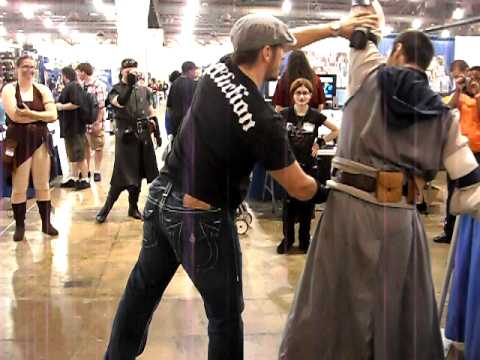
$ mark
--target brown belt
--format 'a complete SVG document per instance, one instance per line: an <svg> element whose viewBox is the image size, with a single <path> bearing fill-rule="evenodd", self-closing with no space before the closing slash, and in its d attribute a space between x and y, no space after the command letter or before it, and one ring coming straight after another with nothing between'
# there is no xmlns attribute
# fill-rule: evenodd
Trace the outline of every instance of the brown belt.
<svg viewBox="0 0 480 360"><path fill-rule="evenodd" d="M377 179L372 177L360 174L353 174L342 171L339 171L335 178L338 182L348 186L354 187L360 190L367 192L372 193L376 192L377 186Z"/></svg>
<svg viewBox="0 0 480 360"><path fill-rule="evenodd" d="M409 204L415 204L417 200L418 196L414 178L412 177L408 179L407 184L403 185L402 184L400 197L396 196L396 200L391 201L385 200L385 193L391 190L388 188L379 189L383 183L380 186L378 179L361 174L354 174L342 171L337 171L335 175L335 180L340 183L376 195L378 201L384 203L397 203L401 201L401 196L406 196ZM381 200L379 194L383 195ZM382 172L377 173L382 175Z"/></svg>

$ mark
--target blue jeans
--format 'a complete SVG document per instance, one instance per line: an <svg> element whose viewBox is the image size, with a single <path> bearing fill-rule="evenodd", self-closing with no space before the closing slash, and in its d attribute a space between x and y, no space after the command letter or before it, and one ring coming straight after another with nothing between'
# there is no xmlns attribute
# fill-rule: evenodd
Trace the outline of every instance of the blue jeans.
<svg viewBox="0 0 480 360"><path fill-rule="evenodd" d="M243 360L243 324L241 314L244 307L242 288L241 255L238 238L231 213L220 209L204 210L194 210L183 207L183 194L174 190L168 179L161 175L151 185L148 198L144 211L144 232L142 248L138 260L131 273L113 323L112 331L105 359L112 360L130 360L141 354L145 347L150 322L165 290L175 273L179 265L183 267L202 297L207 315L209 341L208 360Z"/></svg>

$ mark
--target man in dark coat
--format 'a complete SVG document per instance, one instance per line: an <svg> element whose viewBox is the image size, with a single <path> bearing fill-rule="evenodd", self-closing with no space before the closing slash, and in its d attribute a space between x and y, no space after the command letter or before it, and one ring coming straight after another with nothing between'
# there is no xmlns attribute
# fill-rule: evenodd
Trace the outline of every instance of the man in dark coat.
<svg viewBox="0 0 480 360"><path fill-rule="evenodd" d="M132 59L124 59L121 66L121 81L114 86L109 94L108 99L115 109L115 117L117 129L116 135L115 156L114 167L111 182L111 186L105 204L96 217L97 222L104 223L113 205L123 190L129 190L129 205L128 216L138 219L142 218L137 205L140 192L142 179L146 178L149 183L158 176L158 169L153 145L149 130L149 124L156 124L152 119L155 115L148 92L148 88L137 85L138 78L137 73L137 62Z"/></svg>

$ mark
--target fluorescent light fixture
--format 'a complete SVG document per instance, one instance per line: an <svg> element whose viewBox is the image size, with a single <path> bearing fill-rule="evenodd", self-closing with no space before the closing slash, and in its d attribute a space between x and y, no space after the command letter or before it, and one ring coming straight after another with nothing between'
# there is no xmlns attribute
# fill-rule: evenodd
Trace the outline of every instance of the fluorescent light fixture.
<svg viewBox="0 0 480 360"><path fill-rule="evenodd" d="M455 20L460 20L464 18L465 14L465 9L461 8L458 8L454 10L452 17Z"/></svg>
<svg viewBox="0 0 480 360"><path fill-rule="evenodd" d="M290 0L284 0L283 4L282 5L282 10L284 13L288 13L290 12L292 8L292 4Z"/></svg>
<svg viewBox="0 0 480 360"><path fill-rule="evenodd" d="M420 29L423 23L422 20L417 18L418 19L414 19L412 23L412 28L416 30Z"/></svg>
<svg viewBox="0 0 480 360"><path fill-rule="evenodd" d="M451 34L450 31L445 29L445 31L444 29L441 33L441 37L444 38L449 38Z"/></svg>
<svg viewBox="0 0 480 360"><path fill-rule="evenodd" d="M31 5L22 5L20 8L21 13L23 14L24 18L28 20L33 19L35 15L35 11L33 6Z"/></svg>
<svg viewBox="0 0 480 360"><path fill-rule="evenodd" d="M198 14L200 9L200 5L199 0L187 0L186 6L184 7L183 12L182 30L179 39L181 43L185 44L189 44L193 43L194 38L193 34L196 21L196 17Z"/></svg>
<svg viewBox="0 0 480 360"><path fill-rule="evenodd" d="M6 0L0 0L0 6L3 7L7 6L8 5L8 1Z"/></svg>
<svg viewBox="0 0 480 360"><path fill-rule="evenodd" d="M44 18L42 21L45 28L50 29L54 27L53 21L49 18Z"/></svg>

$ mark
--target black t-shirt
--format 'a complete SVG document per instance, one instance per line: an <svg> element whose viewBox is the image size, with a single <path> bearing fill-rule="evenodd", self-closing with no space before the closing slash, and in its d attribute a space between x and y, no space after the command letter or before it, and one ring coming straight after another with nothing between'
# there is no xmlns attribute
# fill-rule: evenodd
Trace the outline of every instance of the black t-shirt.
<svg viewBox="0 0 480 360"><path fill-rule="evenodd" d="M318 111L310 107L306 114L303 116L298 116L295 112L294 108L290 107L282 111L281 114L285 120L288 133L289 141L296 158L303 166L309 167L313 166L312 147L318 135L318 129L326 121L326 117Z"/></svg>
<svg viewBox="0 0 480 360"><path fill-rule="evenodd" d="M184 120L162 173L167 175L182 191L216 207L232 210L237 208L244 199L249 185L249 177L256 162L260 162L267 170L278 170L289 166L296 160L290 147L283 119L264 100L253 81L240 71L238 67L228 63L218 63L210 67L198 84L191 107Z"/></svg>
<svg viewBox="0 0 480 360"><path fill-rule="evenodd" d="M73 110L64 110L59 112L60 122L60 133L61 137L72 137L76 135L83 134L86 132L86 126L80 115L80 108ZM75 81L74 81L67 84L61 93L58 101L62 104L66 104L70 103L76 105L81 106L83 97L81 86Z"/></svg>
<svg viewBox="0 0 480 360"><path fill-rule="evenodd" d="M170 119L172 126L172 132L174 136L176 136L181 125L182 121L188 110L192 102L194 91L195 93L196 84L194 81L184 76L182 76L175 80L172 84L168 97L167 102L167 106L170 110Z"/></svg>

